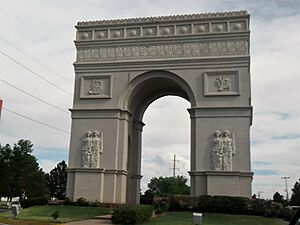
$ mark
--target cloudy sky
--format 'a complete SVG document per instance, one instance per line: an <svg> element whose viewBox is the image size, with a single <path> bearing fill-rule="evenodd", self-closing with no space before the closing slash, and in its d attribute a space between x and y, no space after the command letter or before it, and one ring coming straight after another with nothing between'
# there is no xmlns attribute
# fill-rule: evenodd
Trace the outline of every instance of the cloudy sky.
<svg viewBox="0 0 300 225"><path fill-rule="evenodd" d="M291 176L288 182L289 190L300 176L300 80L300 44L300 0L270 1L237 1L172 0L167 1L157 0L64 0L21 0L0 0L0 99L4 101L0 125L0 141L2 145L8 143L12 144L21 138L31 140L34 145L34 154L45 171L52 169L59 161L68 159L69 136L71 119L67 109L72 108L72 100L74 73L72 64L75 60L75 47L73 43L75 36L75 25L77 21L166 15L239 10L248 10L251 15L251 64L252 94L254 110L254 120L251 129L251 145L252 169L255 173L253 184L253 194L262 191L262 197L269 198L277 191L285 195L283 176ZM190 147L189 142L190 124L187 110L190 106L189 102L177 97L163 97L151 104L145 114L144 120L146 124L143 134L143 154L142 169L144 177L142 181L143 191L151 176L172 176L172 160L175 153L179 161L177 174L188 176ZM21 117L18 113L28 118Z"/></svg>

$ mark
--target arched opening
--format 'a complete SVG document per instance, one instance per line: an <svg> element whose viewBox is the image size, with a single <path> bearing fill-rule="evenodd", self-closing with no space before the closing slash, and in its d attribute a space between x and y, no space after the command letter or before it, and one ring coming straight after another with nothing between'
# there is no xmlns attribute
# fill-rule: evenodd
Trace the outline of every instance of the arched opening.
<svg viewBox="0 0 300 225"><path fill-rule="evenodd" d="M127 103L128 110L132 113L129 130L129 139L131 141L128 147L128 155L127 168L128 172L127 185L127 203L134 204L139 204L140 187L141 171L142 141L142 133L144 124L143 122L143 118L145 111L152 102L162 97L171 95L181 97L190 102L190 106L194 106L195 102L193 94L188 84L181 78L177 75L173 73L165 71L150 71L135 78L131 83L129 95L124 98Z"/></svg>
<svg viewBox="0 0 300 225"><path fill-rule="evenodd" d="M190 103L181 97L171 96L167 96L160 98L150 104L144 114L143 121L146 125L144 127L142 137L142 149L141 172L143 176L141 180L141 191L143 192L147 190L147 185L152 177L157 177L161 176L165 177L169 177L173 176L173 171L177 177L177 175L182 175L187 178L189 178L188 172L190 169L190 116L186 109L190 107ZM175 156L175 163L171 160L174 160L174 154Z"/></svg>

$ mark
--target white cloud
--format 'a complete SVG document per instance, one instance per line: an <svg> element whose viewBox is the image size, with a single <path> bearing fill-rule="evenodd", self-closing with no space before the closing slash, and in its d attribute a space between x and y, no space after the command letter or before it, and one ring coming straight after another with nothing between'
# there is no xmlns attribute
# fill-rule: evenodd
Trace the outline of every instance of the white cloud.
<svg viewBox="0 0 300 225"><path fill-rule="evenodd" d="M52 160L49 160L45 159L43 160L39 160L38 162L40 166L43 170L44 171L48 173L53 169L55 168L58 162L56 162Z"/></svg>

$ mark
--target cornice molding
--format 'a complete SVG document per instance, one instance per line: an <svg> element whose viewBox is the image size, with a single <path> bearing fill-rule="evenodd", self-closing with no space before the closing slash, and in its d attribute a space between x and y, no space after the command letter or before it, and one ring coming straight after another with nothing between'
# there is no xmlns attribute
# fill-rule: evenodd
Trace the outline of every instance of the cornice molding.
<svg viewBox="0 0 300 225"><path fill-rule="evenodd" d="M107 20L85 21L81 21L77 23L77 28L86 26L105 25L120 25L136 23L147 23L164 22L168 21L169 22L185 20L186 20L208 19L213 18L234 17L247 16L249 15L247 11L246 10L242 10L240 11L216 12L212 13L210 13L190 14L178 15L160 16L154 17L143 17L133 18L119 19Z"/></svg>

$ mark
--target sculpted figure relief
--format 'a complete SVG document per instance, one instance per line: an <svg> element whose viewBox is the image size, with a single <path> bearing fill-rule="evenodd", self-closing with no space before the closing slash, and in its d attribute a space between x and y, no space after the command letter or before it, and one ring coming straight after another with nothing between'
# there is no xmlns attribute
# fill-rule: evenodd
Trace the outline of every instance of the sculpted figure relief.
<svg viewBox="0 0 300 225"><path fill-rule="evenodd" d="M99 162L100 154L102 154L103 150L103 133L99 133L101 132L95 130L94 132L88 131L86 133L86 137L84 140L84 142L82 150L82 166L85 168L99 168Z"/></svg>
<svg viewBox="0 0 300 225"><path fill-rule="evenodd" d="M232 133L232 135L230 135L230 132L226 130L223 134L224 134L223 141L223 155L224 153L223 160L223 170L226 171L232 171L232 158L235 154L234 138Z"/></svg>
<svg viewBox="0 0 300 225"><path fill-rule="evenodd" d="M223 143L220 131L215 131L215 137L212 144L212 169L216 171L222 171L222 167L223 151Z"/></svg>
<svg viewBox="0 0 300 225"><path fill-rule="evenodd" d="M102 80L92 80L90 84L90 90L87 92L91 95L97 95L101 94L102 90Z"/></svg>
<svg viewBox="0 0 300 225"><path fill-rule="evenodd" d="M214 134L215 136L212 142L212 170L217 171L232 171L232 161L233 157L235 154L235 145L234 134L229 132L230 131L226 130L222 133L220 131L216 131Z"/></svg>
<svg viewBox="0 0 300 225"><path fill-rule="evenodd" d="M230 91L230 79L228 77L224 76L220 76L216 78L215 82L218 89L218 91Z"/></svg>
<svg viewBox="0 0 300 225"><path fill-rule="evenodd" d="M88 168L90 167L91 153L91 140L92 142L91 136L91 132L89 131L87 131L85 135L86 135L86 136L83 142L84 142L82 150L82 165L84 168Z"/></svg>

